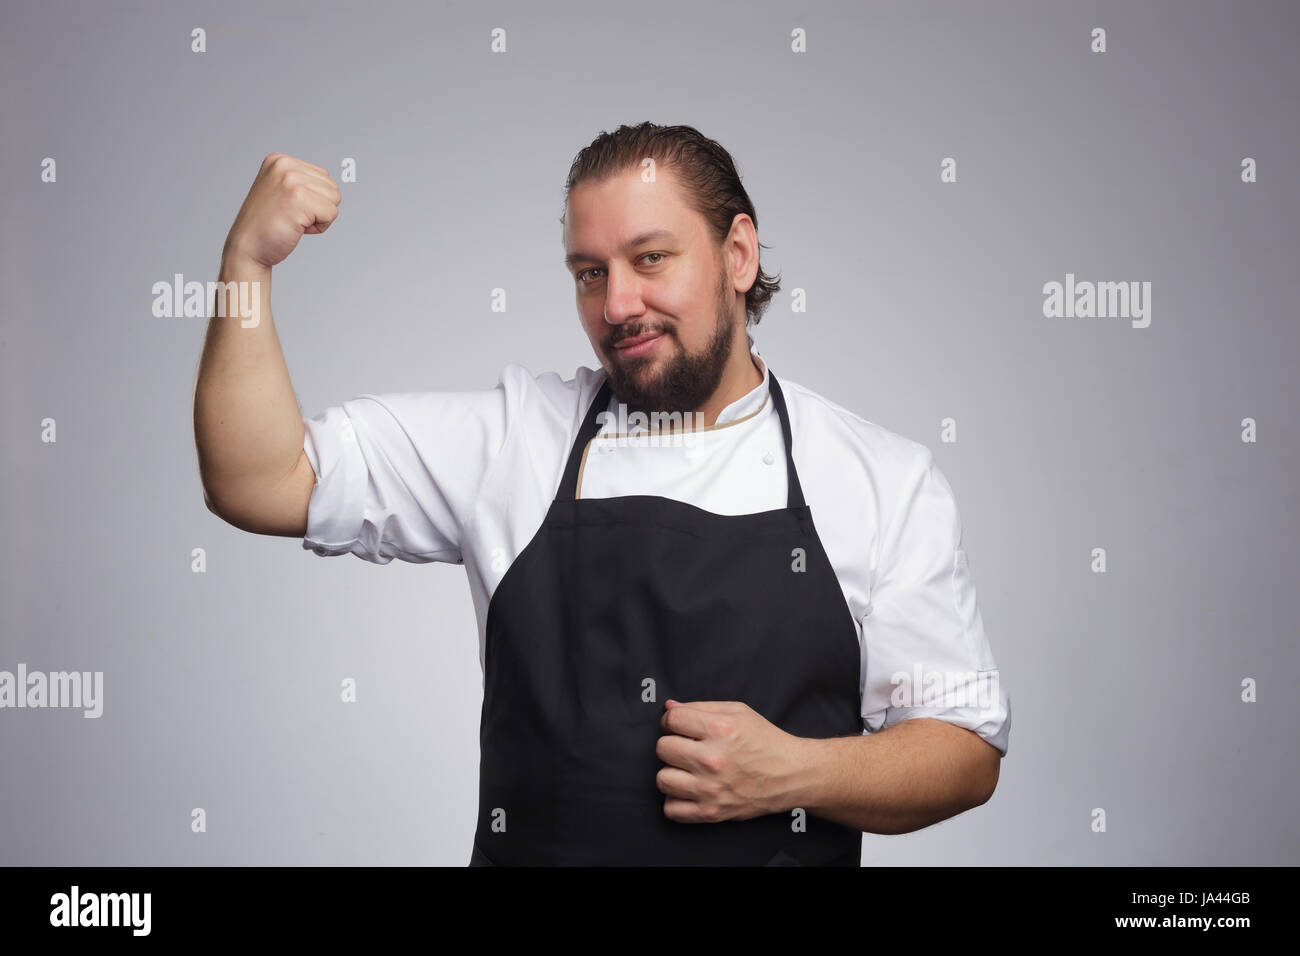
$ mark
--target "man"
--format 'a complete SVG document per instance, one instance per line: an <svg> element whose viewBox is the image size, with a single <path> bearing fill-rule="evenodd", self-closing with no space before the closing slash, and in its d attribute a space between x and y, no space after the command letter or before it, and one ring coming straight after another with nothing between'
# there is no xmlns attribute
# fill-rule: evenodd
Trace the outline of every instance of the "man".
<svg viewBox="0 0 1300 956"><path fill-rule="evenodd" d="M694 129L645 124L601 135L576 158L567 181L563 239L579 315L601 369L579 367L571 380L509 364L493 390L366 395L302 421L270 320L270 271L305 233L325 232L336 216L340 193L323 168L276 154L267 158L226 240L222 281L260 281L260 322L213 317L196 387L195 422L205 497L212 511L245 531L297 536L316 554L465 564L478 617L484 681L478 819L471 864L621 864L860 865L862 832L900 833L926 826L988 801L1007 747L1010 713L977 608L951 490L927 448L871 423L770 371L749 334L779 284L760 269L756 214L726 150Z"/></svg>

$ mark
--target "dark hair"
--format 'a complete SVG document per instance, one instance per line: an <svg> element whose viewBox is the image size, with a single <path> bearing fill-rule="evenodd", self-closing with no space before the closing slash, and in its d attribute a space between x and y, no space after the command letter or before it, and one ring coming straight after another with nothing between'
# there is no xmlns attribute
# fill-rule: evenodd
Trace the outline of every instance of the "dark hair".
<svg viewBox="0 0 1300 956"><path fill-rule="evenodd" d="M564 191L565 205L574 187L588 179L600 180L641 164L644 158L652 157L657 165L672 169L680 177L694 208L705 218L718 246L724 241L737 214L747 213L757 230L758 220L754 207L742 184L734 163L726 149L691 126L664 126L644 122L635 126L620 125L613 133L603 132L577 154L568 175ZM754 282L746 294L746 325L758 324L774 293L780 289L779 274L774 278L761 269L761 253L759 268Z"/></svg>

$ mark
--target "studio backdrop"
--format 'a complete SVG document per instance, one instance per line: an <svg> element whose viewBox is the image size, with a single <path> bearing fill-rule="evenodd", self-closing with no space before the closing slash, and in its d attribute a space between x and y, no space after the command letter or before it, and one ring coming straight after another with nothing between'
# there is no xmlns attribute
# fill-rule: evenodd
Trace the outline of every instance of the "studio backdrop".
<svg viewBox="0 0 1300 956"><path fill-rule="evenodd" d="M299 540L240 532L205 508L193 437L193 386L211 304L193 309L189 289L216 280L223 240L265 156L278 151L328 168L344 194L338 220L274 269L273 317L304 419L365 393L492 389L507 363L568 376L598 363L579 322L560 232L564 178L576 153L601 131L639 122L692 125L730 150L757 210L764 266L783 286L752 336L773 371L930 450L953 487L985 631L1013 710L1008 752L989 803L913 834L864 837L863 864L1295 865L1300 652L1295 609L1300 524L1296 282L1300 7L1291 2L669 3L5 3L0 24L0 528L0 679L22 691L30 674L80 674L83 697L0 707L0 863L9 865L466 864L475 828L481 681L474 610L461 566L314 555Z"/></svg>

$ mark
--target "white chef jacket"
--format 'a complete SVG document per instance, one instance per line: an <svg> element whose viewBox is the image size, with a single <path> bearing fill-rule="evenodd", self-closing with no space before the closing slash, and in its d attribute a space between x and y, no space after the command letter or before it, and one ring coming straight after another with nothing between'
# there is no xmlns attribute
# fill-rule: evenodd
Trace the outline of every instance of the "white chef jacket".
<svg viewBox="0 0 1300 956"><path fill-rule="evenodd" d="M325 557L350 553L376 564L402 561L464 563L476 611L483 666L489 601L507 569L536 534L558 490L568 455L588 408L604 380L604 371L579 366L570 380L509 364L493 390L365 394L305 419L304 447L316 475L303 547ZM952 490L927 447L876 425L781 376L793 437L792 453L807 504L857 630L860 646L861 715L870 733L914 717L935 717L974 731L1006 755L1011 707L983 628ZM750 335L750 350L764 382L723 409L713 426L693 432L690 441L647 441L644 427L620 433L617 398L610 399L610 417L585 451L577 494L581 498L659 494L718 514L744 514L787 507L783 433L768 393L768 369Z"/></svg>

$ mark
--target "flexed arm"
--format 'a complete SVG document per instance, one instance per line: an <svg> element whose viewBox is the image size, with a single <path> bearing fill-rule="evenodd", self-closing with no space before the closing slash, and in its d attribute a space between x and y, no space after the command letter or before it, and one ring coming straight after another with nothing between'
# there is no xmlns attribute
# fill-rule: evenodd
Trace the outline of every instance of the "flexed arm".
<svg viewBox="0 0 1300 956"><path fill-rule="evenodd" d="M341 193L325 168L277 152L266 156L223 246L219 282L247 283L245 301L253 306L251 318L231 306L240 298L227 296L224 310L216 299L197 375L194 403L194 425L200 475L207 508L229 523L250 532L302 537L316 476L303 449L304 427L270 310L271 269L292 252L303 235L323 233L337 217Z"/></svg>

